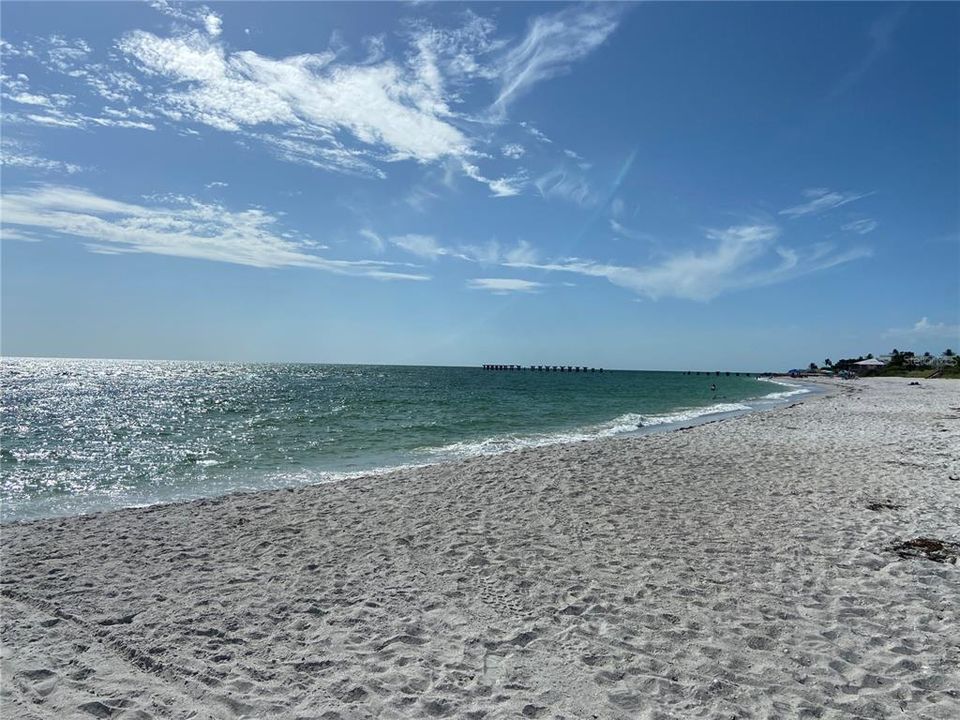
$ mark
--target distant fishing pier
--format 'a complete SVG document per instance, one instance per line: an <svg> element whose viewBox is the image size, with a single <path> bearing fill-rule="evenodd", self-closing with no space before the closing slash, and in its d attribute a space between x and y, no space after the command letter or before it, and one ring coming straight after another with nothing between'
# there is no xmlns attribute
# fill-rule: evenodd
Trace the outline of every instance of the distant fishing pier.
<svg viewBox="0 0 960 720"><path fill-rule="evenodd" d="M585 373L604 372L604 368L597 368L582 366L531 365L527 366L510 364L483 364L481 369L492 371L523 371L546 372L581 372ZM685 375L726 376L756 376L756 373L724 371L682 371Z"/></svg>
<svg viewBox="0 0 960 720"><path fill-rule="evenodd" d="M530 366L514 365L486 364L482 365L483 370L509 371L525 371L548 372L603 372L603 368L598 368L574 366L528 365Z"/></svg>

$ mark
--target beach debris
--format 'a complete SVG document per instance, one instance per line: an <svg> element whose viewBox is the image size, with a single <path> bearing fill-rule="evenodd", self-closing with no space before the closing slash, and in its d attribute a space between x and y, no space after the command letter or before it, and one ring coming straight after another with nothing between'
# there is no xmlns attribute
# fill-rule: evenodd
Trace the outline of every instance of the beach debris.
<svg viewBox="0 0 960 720"><path fill-rule="evenodd" d="M899 510L903 508L903 505L893 503L886 501L879 501L867 504L867 509L877 512L884 510Z"/></svg>
<svg viewBox="0 0 960 720"><path fill-rule="evenodd" d="M897 553L903 559L926 559L936 562L957 564L960 557L960 543L945 541L933 538L916 538L893 545L890 550Z"/></svg>

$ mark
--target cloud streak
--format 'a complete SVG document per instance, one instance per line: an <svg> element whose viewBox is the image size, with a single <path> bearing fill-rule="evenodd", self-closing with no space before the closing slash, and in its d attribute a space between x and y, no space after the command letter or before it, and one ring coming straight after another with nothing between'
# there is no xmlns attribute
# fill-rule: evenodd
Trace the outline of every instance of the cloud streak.
<svg viewBox="0 0 960 720"><path fill-rule="evenodd" d="M531 21L524 39L501 57L498 66L498 74L502 79L500 90L492 108L496 115L504 115L509 105L525 94L537 83L568 72L573 63L585 57L605 42L618 26L620 10L614 5L595 4L584 7L571 7L552 14L538 16Z"/></svg>
<svg viewBox="0 0 960 720"><path fill-rule="evenodd" d="M705 302L727 292L774 284L867 256L871 253L863 247L837 252L828 245L817 245L805 253L775 244L781 233L775 225L754 224L707 231L706 238L712 244L706 250L678 252L656 264L644 266L623 266L573 258L551 263L507 263L508 266L571 273L601 278L653 300L670 297Z"/></svg>
<svg viewBox="0 0 960 720"><path fill-rule="evenodd" d="M870 46L866 54L862 56L859 62L851 68L839 78L829 92L828 99L835 99L849 90L861 80L878 60L888 51L892 43L892 37L909 8L908 4L905 3L877 19L870 27L868 33L870 41Z"/></svg>
<svg viewBox="0 0 960 720"><path fill-rule="evenodd" d="M841 226L841 229L861 235L869 234L878 227L878 221L868 218L851 221Z"/></svg>
<svg viewBox="0 0 960 720"><path fill-rule="evenodd" d="M543 283L538 282L512 278L476 278L468 280L467 285L470 289L481 290L490 292L494 294L502 295L516 293L534 293L545 287Z"/></svg>
<svg viewBox="0 0 960 720"><path fill-rule="evenodd" d="M75 164L57 160L53 160L37 156L28 151L22 144L5 137L0 143L0 163L6 167L16 167L49 172L56 172L71 174L82 172L84 168Z"/></svg>
<svg viewBox="0 0 960 720"><path fill-rule="evenodd" d="M804 196L808 198L807 202L781 210L779 214L794 218L810 215L818 215L869 196L874 193L857 193L832 191L826 188L813 188L803 191Z"/></svg>
<svg viewBox="0 0 960 720"><path fill-rule="evenodd" d="M220 205L180 197L168 198L167 204L150 206L109 199L79 188L47 185L4 194L0 200L5 234L10 226L16 232L37 236L65 235L85 240L89 250L101 253L144 253L198 259L264 268L307 267L345 275L359 275L381 279L427 280L428 276L396 270L394 264L368 260L331 260L316 254L322 247L317 242L280 230L277 218L263 210L255 208L242 211L231 211Z"/></svg>
<svg viewBox="0 0 960 720"><path fill-rule="evenodd" d="M540 82L563 73L606 41L619 22L620 10L610 5L577 6L531 18L525 36L511 42L495 37L495 23L470 11L459 13L459 24L440 28L418 19L407 20L398 34L406 51L389 55L386 35L362 38L363 58L350 59L351 48L335 38L325 50L279 57L236 47L225 41L221 16L207 7L155 0L150 5L172 21L168 32L135 28L121 36L103 62L86 41L53 35L18 44L3 43L3 54L58 74L57 90L72 84L70 94L31 91L26 73L4 78L5 98L15 110L4 115L6 122L89 130L101 127L152 129L165 122L184 134L198 135L203 126L233 135L243 147L260 147L278 159L323 170L384 179L392 163L411 162L463 175L488 187L491 197L504 198L523 194L533 174L515 161L536 162L525 147L498 135L508 105ZM489 112L466 111L466 98L495 91L496 122L491 123ZM550 141L531 125L519 124L542 144ZM503 159L514 161L508 171L502 167ZM567 186L562 183L551 190L561 193Z"/></svg>

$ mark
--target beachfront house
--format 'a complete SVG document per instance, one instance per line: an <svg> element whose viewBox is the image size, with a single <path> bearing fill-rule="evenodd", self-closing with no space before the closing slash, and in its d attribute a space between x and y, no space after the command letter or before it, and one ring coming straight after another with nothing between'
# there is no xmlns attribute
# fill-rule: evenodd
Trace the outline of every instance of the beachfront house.
<svg viewBox="0 0 960 720"><path fill-rule="evenodd" d="M876 370L885 366L884 362L875 358L870 358L856 362L853 364L856 371L861 373Z"/></svg>

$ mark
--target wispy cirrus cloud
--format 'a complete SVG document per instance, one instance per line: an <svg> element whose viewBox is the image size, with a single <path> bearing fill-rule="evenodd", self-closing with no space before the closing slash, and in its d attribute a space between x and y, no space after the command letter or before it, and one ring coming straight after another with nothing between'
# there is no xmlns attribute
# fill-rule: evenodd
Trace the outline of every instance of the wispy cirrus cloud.
<svg viewBox="0 0 960 720"><path fill-rule="evenodd" d="M781 210L779 214L794 218L803 216L820 214L869 196L874 193L860 193L832 191L826 188L812 188L803 191L803 195L809 199L804 203Z"/></svg>
<svg viewBox="0 0 960 720"><path fill-rule="evenodd" d="M442 257L447 257L465 261L489 265L515 263L531 263L536 261L539 255L535 248L526 240L520 240L513 246L504 246L495 240L481 244L449 246L443 244L432 235L416 234L406 234L388 237L388 242L404 251L422 258L434 261ZM371 230L365 228L360 234L372 242L383 242L382 238Z"/></svg>
<svg viewBox="0 0 960 720"><path fill-rule="evenodd" d="M631 240L642 241L650 243L660 248L661 244L660 239L654 235L650 233L634 229L626 226L615 219L611 218L609 222L611 229L615 234Z"/></svg>
<svg viewBox="0 0 960 720"><path fill-rule="evenodd" d="M392 60L351 64L340 62L333 51L274 59L251 51L234 52L218 40L198 31L164 38L142 30L128 33L118 46L146 75L166 81L166 89L156 94L154 111L177 121L195 122L261 142L284 159L326 169L386 177L380 165L407 160L427 165L453 159L466 176L488 186L494 198L518 195L525 182L523 175L488 177L472 160L483 156L450 105L458 96L447 88L447 82L456 85L476 70L467 47L477 35L483 45L488 28L481 23L480 29L459 34L422 28L412 35L415 52L403 63Z"/></svg>
<svg viewBox="0 0 960 720"><path fill-rule="evenodd" d="M846 223L841 226L841 229L861 235L869 234L878 227L878 223L876 220L869 218L862 218Z"/></svg>
<svg viewBox="0 0 960 720"><path fill-rule="evenodd" d="M837 79L828 95L829 99L837 98L858 83L861 79L871 68L890 48L893 36L903 17L910 7L907 3L896 5L893 10L884 14L870 25L867 33L870 45L867 51L855 65Z"/></svg>
<svg viewBox="0 0 960 720"><path fill-rule="evenodd" d="M552 198L565 200L583 206L591 206L597 202L597 195L592 189L586 177L578 172L561 167L557 167L542 175L533 182L540 196L546 199Z"/></svg>
<svg viewBox="0 0 960 720"><path fill-rule="evenodd" d="M505 53L498 61L498 74L502 79L499 93L491 108L502 116L510 104L527 92L537 83L568 72L573 63L585 57L605 42L617 27L621 11L618 6L606 4L593 4L585 6L570 7L554 13L535 17L530 23L526 35L520 43Z"/></svg>
<svg viewBox="0 0 960 720"><path fill-rule="evenodd" d="M222 30L222 18L208 7L203 5L193 3L189 4L167 0L150 0L149 4L156 10L169 17L203 29L212 37L220 36Z"/></svg>
<svg viewBox="0 0 960 720"><path fill-rule="evenodd" d="M475 278L467 281L467 286L471 289L487 291L499 295L517 293L534 293L546 286L543 283L521 279L509 278Z"/></svg>
<svg viewBox="0 0 960 720"><path fill-rule="evenodd" d="M26 168L48 172L58 172L68 174L80 173L84 170L82 166L72 163L40 157L34 154L22 143L10 138L3 138L0 142L0 164L7 167L15 167Z"/></svg>
<svg viewBox="0 0 960 720"><path fill-rule="evenodd" d="M389 241L394 245L407 252L422 258L434 261L443 256L457 257L463 259L468 259L464 255L450 248L442 246L433 236L418 234L407 234L403 235L390 237Z"/></svg>
<svg viewBox="0 0 960 720"><path fill-rule="evenodd" d="M711 245L700 251L689 250L676 253L657 263L644 266L623 266L575 258L570 258L550 263L506 263L511 266L598 277L654 300L669 297L700 301L708 301L727 292L778 283L806 274L829 268L871 254L867 248L855 248L838 252L831 245L819 244L803 251L777 245L781 229L771 224L752 224L707 231L706 236Z"/></svg>
<svg viewBox="0 0 960 720"><path fill-rule="evenodd" d="M114 200L74 187L46 185L4 194L0 199L4 235L11 229L16 233L28 233L32 238L62 235L83 239L91 251L101 253L145 253L199 259L265 268L308 267L335 273L385 279L424 280L429 276L396 269L398 264L367 260L332 260L317 254L325 247L312 240L281 229L277 217L259 208L233 212L221 205L183 197L160 198L161 203L148 205Z"/></svg>
<svg viewBox="0 0 960 720"><path fill-rule="evenodd" d="M285 57L235 47L224 37L222 16L205 6L157 0L150 5L172 21L168 31L137 29L123 34L104 57L83 40L52 36L3 45L4 55L37 64L60 76L55 87L69 87L73 95L30 90L27 74L3 78L20 85L7 87L6 98L15 109L5 115L6 122L89 130L102 127L154 130L159 124L171 125L181 134L197 135L205 127L233 135L242 147L262 148L282 160L320 169L383 179L391 163L407 161L462 175L489 188L492 197L511 197L525 192L533 172L524 167L502 168L502 158L537 163L514 138L500 136L507 106L539 82L565 72L606 40L619 23L620 10L612 6L573 7L531 18L526 34L515 41L497 37L495 22L468 10L458 14L457 24L438 28L421 19L405 20L396 34L406 51L390 48L385 34L361 39L362 59L338 36L323 50ZM495 88L502 81L496 96L497 124L467 108L466 100ZM520 127L543 144L539 160L551 141L527 122ZM548 192L561 193L569 184L561 182Z"/></svg>

